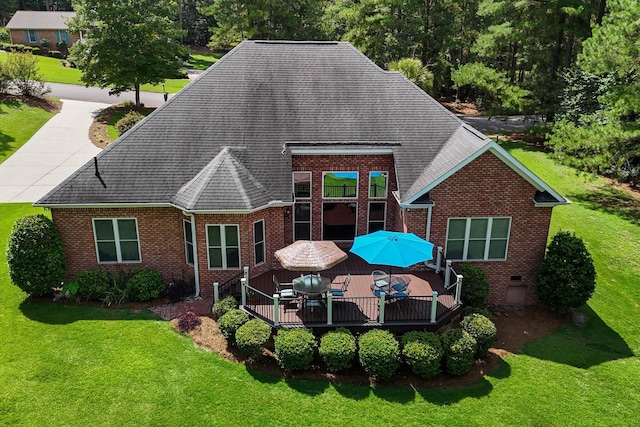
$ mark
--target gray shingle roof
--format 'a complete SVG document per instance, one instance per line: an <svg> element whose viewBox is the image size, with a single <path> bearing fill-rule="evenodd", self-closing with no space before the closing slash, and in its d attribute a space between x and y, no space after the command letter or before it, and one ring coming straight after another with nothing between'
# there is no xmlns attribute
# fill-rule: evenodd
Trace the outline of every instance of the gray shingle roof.
<svg viewBox="0 0 640 427"><path fill-rule="evenodd" d="M16 11L16 12L6 26L7 29L26 29L43 30L47 29L56 30L67 30L68 28L66 23L68 19L75 17L75 12L63 11Z"/></svg>
<svg viewBox="0 0 640 427"><path fill-rule="evenodd" d="M401 202L420 195L420 190L489 142L483 135L469 130L460 120L398 73L383 71L347 42L266 42L248 41L240 44L174 97L97 156L100 172L105 188L95 176L93 166L90 162L39 201L37 205L159 204L172 203L188 210L231 210L254 209L273 201L292 202L290 143L321 142L382 144L393 145Z"/></svg>

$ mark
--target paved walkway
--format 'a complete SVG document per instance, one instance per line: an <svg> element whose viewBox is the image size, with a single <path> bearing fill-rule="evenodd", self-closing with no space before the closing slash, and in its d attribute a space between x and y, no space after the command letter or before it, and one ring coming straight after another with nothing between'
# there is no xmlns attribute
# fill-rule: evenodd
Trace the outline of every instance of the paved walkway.
<svg viewBox="0 0 640 427"><path fill-rule="evenodd" d="M60 183L81 166L98 154L101 150L92 144L89 138L88 130L97 112L102 109L108 107L108 104L67 100L62 99L63 104L61 112L52 118L26 143L10 157L0 164L0 203L13 202L35 202Z"/></svg>

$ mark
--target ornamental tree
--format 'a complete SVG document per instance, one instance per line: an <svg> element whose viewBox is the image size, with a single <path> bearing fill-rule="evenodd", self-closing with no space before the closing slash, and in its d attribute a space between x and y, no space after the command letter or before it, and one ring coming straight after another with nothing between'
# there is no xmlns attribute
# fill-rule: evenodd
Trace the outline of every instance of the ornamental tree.
<svg viewBox="0 0 640 427"><path fill-rule="evenodd" d="M24 217L16 221L13 227L7 244L6 257L12 282L26 293L34 295L46 295L52 293L52 288L60 285L65 272L65 258L62 241L52 221L48 218L41 214Z"/></svg>
<svg viewBox="0 0 640 427"><path fill-rule="evenodd" d="M117 94L129 90L135 90L136 98L136 107L140 105L140 85L145 84L158 84L169 78L177 76L188 52L179 42L183 32L173 18L179 14L176 0L157 1L151 0L79 0L73 5L77 16L69 21L70 31L82 33L83 37L82 41L73 45L70 50L70 57L83 73L82 80L88 86L110 87L110 94Z"/></svg>
<svg viewBox="0 0 640 427"><path fill-rule="evenodd" d="M586 303L592 295L595 289L596 273L591 256L582 239L571 233L561 231L555 235L548 247L545 257L538 267L537 280L535 291L537 297L540 302L555 310L563 312L571 308L576 308Z"/></svg>

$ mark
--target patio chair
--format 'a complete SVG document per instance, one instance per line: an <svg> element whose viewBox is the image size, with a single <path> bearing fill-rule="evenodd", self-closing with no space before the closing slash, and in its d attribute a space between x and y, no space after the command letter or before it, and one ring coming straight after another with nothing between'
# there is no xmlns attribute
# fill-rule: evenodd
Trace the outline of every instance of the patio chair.
<svg viewBox="0 0 640 427"><path fill-rule="evenodd" d="M372 277L372 280L374 285L380 288L383 288L389 285L389 274L381 270L375 270L371 273Z"/></svg>
<svg viewBox="0 0 640 427"><path fill-rule="evenodd" d="M281 301L286 312L287 307L294 304L296 308L300 308L302 300L302 296L298 295L293 288L283 288L283 285L293 285L288 283L284 284L280 283L275 274L273 276L273 282L275 286L277 292L280 296L280 301Z"/></svg>
<svg viewBox="0 0 640 427"><path fill-rule="evenodd" d="M331 292L332 297L343 297L347 290L350 283L351 278L351 274L349 273L346 277L344 281L336 283L334 284L341 284L341 288L334 288L330 289L330 294Z"/></svg>

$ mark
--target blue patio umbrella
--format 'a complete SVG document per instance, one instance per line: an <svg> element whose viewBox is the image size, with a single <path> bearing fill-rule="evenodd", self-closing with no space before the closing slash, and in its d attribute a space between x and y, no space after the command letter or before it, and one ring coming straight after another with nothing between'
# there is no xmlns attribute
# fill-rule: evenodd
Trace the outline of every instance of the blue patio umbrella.
<svg viewBox="0 0 640 427"><path fill-rule="evenodd" d="M380 230L369 234L356 237L350 251L362 258L370 264L376 264L406 268L419 262L427 261L433 259L432 253L434 245L412 233L407 233L387 231Z"/></svg>

